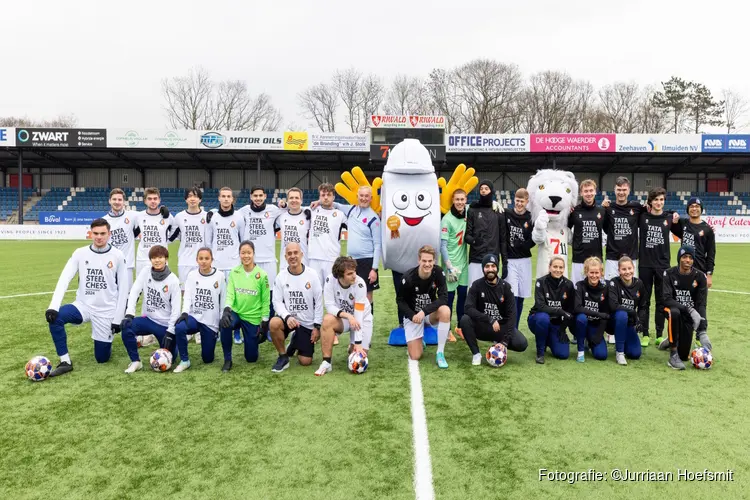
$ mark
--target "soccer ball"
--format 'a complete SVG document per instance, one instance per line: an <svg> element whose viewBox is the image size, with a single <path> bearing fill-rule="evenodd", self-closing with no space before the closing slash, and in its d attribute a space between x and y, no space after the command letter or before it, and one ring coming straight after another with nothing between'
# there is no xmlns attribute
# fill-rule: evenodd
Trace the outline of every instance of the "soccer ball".
<svg viewBox="0 0 750 500"><path fill-rule="evenodd" d="M26 376L33 381L42 381L47 378L52 370L52 364L45 356L36 356L27 362L25 369Z"/></svg>
<svg viewBox="0 0 750 500"><path fill-rule="evenodd" d="M501 343L497 343L489 348L486 354L486 359L489 365L493 367L500 367L504 366L507 361L507 350L506 346Z"/></svg>
<svg viewBox="0 0 750 500"><path fill-rule="evenodd" d="M706 370L711 368L713 362L712 355L710 351L704 347L698 347L693 350L690 354L690 359L694 367L698 369Z"/></svg>
<svg viewBox="0 0 750 500"><path fill-rule="evenodd" d="M368 366L368 359L366 355L362 353L356 352L352 352L348 359L348 367L351 372L355 374L360 374L365 372Z"/></svg>
<svg viewBox="0 0 750 500"><path fill-rule="evenodd" d="M150 358L150 365L153 370L159 372L164 372L170 369L172 364L172 355L170 351L166 349L160 348L153 352Z"/></svg>

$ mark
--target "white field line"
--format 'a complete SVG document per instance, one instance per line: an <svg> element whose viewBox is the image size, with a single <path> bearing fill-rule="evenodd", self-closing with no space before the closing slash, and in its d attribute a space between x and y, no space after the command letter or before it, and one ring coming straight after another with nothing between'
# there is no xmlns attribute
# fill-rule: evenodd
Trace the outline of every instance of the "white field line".
<svg viewBox="0 0 750 500"><path fill-rule="evenodd" d="M750 295L750 292L740 291L725 290L717 289L710 288L709 291L716 292L733 294Z"/></svg>
<svg viewBox="0 0 750 500"><path fill-rule="evenodd" d="M423 398L423 394L418 361L409 359L409 368L411 395L411 408L413 432L414 460L414 487L417 500L434 500L434 495L426 416Z"/></svg>
<svg viewBox="0 0 750 500"><path fill-rule="evenodd" d="M0 299L11 299L16 298L33 296L48 295L54 294L54 290L50 292L40 292L23 294L4 296L0 296ZM72 290L68 290L64 293L69 293L74 292L77 290L75 289L70 289Z"/></svg>

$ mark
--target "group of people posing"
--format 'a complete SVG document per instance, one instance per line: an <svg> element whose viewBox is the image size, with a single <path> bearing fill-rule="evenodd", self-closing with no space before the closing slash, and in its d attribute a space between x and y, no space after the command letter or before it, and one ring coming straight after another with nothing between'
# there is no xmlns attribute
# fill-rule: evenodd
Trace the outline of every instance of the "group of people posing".
<svg viewBox="0 0 750 500"><path fill-rule="evenodd" d="M201 208L202 192L197 187L185 190L187 209L173 216L162 206L158 188L145 189L146 211L126 211L124 191L115 188L110 195L111 212L91 224L92 245L77 249L66 265L45 316L60 360L51 377L72 371L65 325L91 322L96 361L109 361L114 335L120 332L130 359L127 374L142 369L137 347L154 339L181 359L175 373L190 368L187 343L194 334L205 363L213 362L216 343L220 340L224 355L223 372L232 369L232 343L243 343L246 361L258 361L258 345L270 338L279 354L272 371L284 371L296 353L300 364L311 365L315 346L320 338L323 360L315 375L330 373L333 348L339 333L350 331L350 351L368 352L373 330L373 290L379 288L378 271L381 250L380 219L371 206L371 187L360 187L357 206L335 204L332 184L319 185L319 200L302 207L302 191L293 187L279 206L268 204L263 186L251 188L251 204L235 210L233 190L221 188L218 210L206 212ZM617 178L615 204L595 205L596 185L591 179L581 183L582 202L572 210L569 223L573 233L573 283L565 277L568 265L562 257L550 258L549 273L536 281L535 301L527 322L536 339L538 363L543 363L547 347L557 358L569 357L568 328L577 340L579 362L584 362L586 343L595 359L607 359L606 331L615 345L617 363L626 364L625 357L636 358L649 342L649 305L652 288L656 294L656 344L671 353L669 365L683 370L695 332L702 345L711 348L706 331L706 297L714 266L715 248L712 229L701 220L702 204L698 198L688 202L688 221L664 212L664 189L650 191L647 206L628 201L629 184L626 178ZM464 338L471 351L473 365L482 363L477 340L499 342L518 352L527 349L527 341L518 329L524 298L531 298L531 255L533 222L527 208L528 192L518 189L513 208L505 210L492 200L493 184L481 181L478 201L467 207L467 192L455 190L451 211L443 216L440 253L444 267L437 266L438 251L425 245L416 256L416 267L404 273L393 273L400 326L404 328L410 358L422 357L424 325L437 325L438 340L436 363L447 369L444 351L455 303L457 335ZM669 232L683 239L676 267L670 268ZM168 243L179 240L178 277L168 268ZM80 278L75 302L61 306L64 292L77 273ZM287 264L277 273L276 231L281 233L281 252ZM341 257L341 230L348 229L347 257ZM602 261L602 241L606 234L606 266ZM142 317L134 316L139 298L142 302ZM663 336L665 317L668 321L668 337Z"/></svg>

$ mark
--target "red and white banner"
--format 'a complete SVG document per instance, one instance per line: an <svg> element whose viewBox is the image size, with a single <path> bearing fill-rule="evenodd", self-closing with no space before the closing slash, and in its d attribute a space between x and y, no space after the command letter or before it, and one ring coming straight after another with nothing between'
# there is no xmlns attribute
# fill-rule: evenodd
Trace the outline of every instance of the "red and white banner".
<svg viewBox="0 0 750 500"><path fill-rule="evenodd" d="M371 115L370 120L370 128L424 128L445 129L445 116L404 115Z"/></svg>
<svg viewBox="0 0 750 500"><path fill-rule="evenodd" d="M750 242L750 216L704 216L704 220L713 228L716 238L716 243L743 243Z"/></svg>
<svg viewBox="0 0 750 500"><path fill-rule="evenodd" d="M616 151L616 134L531 134L530 149L532 153L536 152L553 153L607 153Z"/></svg>

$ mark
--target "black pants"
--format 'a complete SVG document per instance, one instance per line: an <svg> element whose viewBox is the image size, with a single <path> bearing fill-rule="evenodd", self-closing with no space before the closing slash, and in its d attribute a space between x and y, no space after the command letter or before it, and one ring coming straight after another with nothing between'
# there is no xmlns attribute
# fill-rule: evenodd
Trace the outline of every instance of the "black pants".
<svg viewBox="0 0 750 500"><path fill-rule="evenodd" d="M398 298L401 288L402 284L403 274L392 270L392 279L394 287L395 293L396 307L396 311L398 311ZM403 319L399 317L399 325L403 325L402 324Z"/></svg>
<svg viewBox="0 0 750 500"><path fill-rule="evenodd" d="M655 296L655 313L654 317L656 333L657 338L663 336L665 319L662 290L663 286L663 277L664 269L639 267L639 277L644 283L647 297L646 308L646 317L650 317L650 302L652 295L652 289ZM644 335L649 336L649 326L648 322L643 328Z"/></svg>
<svg viewBox="0 0 750 500"><path fill-rule="evenodd" d="M528 346L528 342L524 335L513 325L509 323L501 324L501 331L495 332L490 324L476 322L467 315L464 315L459 323L466 342L473 354L479 354L479 350L477 340L488 341L498 343L507 337L508 329L511 330L507 348L512 351L521 352L525 351Z"/></svg>
<svg viewBox="0 0 750 500"><path fill-rule="evenodd" d="M676 346L681 361L687 361L689 357L694 336L692 319L687 313L682 314L678 308L669 308L665 307L663 310L663 316L667 319L669 340L671 348Z"/></svg>

